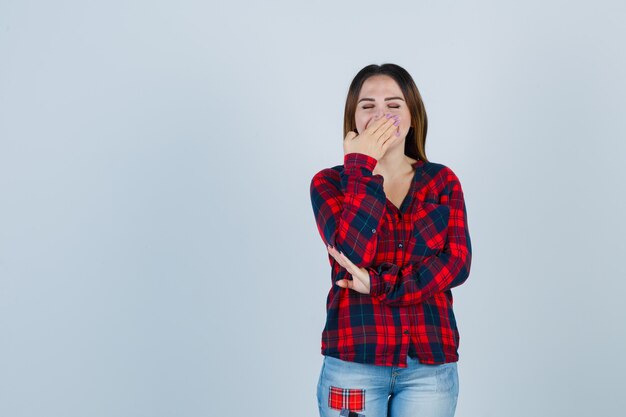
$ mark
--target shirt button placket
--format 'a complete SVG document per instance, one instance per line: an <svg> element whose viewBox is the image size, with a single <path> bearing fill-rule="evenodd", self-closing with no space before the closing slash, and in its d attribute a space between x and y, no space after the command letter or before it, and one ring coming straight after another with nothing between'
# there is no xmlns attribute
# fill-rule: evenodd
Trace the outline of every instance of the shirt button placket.
<svg viewBox="0 0 626 417"><path fill-rule="evenodd" d="M402 261L404 257L403 248L403 243L401 242L397 244L398 251L397 249L397 259L400 263Z"/></svg>
<svg viewBox="0 0 626 417"><path fill-rule="evenodd" d="M402 340L402 354L401 356L406 363L407 359L410 341L409 336L410 332L407 328L403 328L402 335L403 333Z"/></svg>

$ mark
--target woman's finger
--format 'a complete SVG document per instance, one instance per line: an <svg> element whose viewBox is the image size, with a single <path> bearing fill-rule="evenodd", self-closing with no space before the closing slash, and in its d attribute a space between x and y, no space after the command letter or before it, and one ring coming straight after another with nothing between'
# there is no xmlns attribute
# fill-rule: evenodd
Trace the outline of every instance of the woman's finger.
<svg viewBox="0 0 626 417"><path fill-rule="evenodd" d="M395 120L393 117L388 118L390 119L385 119L385 122L378 127L375 132L372 132L372 136L376 137L376 142L379 142L385 138L386 138L385 133L390 130L388 129L393 129L397 126L394 126Z"/></svg>
<svg viewBox="0 0 626 417"><path fill-rule="evenodd" d="M330 249L329 247L329 251L333 257L339 261L340 259L340 253L336 249L331 247Z"/></svg>
<svg viewBox="0 0 626 417"><path fill-rule="evenodd" d="M360 282L368 291L368 293L370 289L370 285L369 272L359 271L359 273L351 275Z"/></svg>
<svg viewBox="0 0 626 417"><path fill-rule="evenodd" d="M336 284L341 287L344 288L352 289L352 286L350 281L345 279L341 279L341 280L336 281Z"/></svg>
<svg viewBox="0 0 626 417"><path fill-rule="evenodd" d="M395 134L398 132L396 132L389 137L385 139L381 146L381 149L386 153L387 148L397 140L401 140L400 139L399 135Z"/></svg>
<svg viewBox="0 0 626 417"><path fill-rule="evenodd" d="M382 116L372 122L371 122L365 130L367 131L369 129L368 133L375 137L379 138L380 134L383 132L378 130L382 129L386 130L385 124L393 125L394 119L393 117Z"/></svg>
<svg viewBox="0 0 626 417"><path fill-rule="evenodd" d="M345 255L335 250L336 258L342 267L343 267L347 270L352 274L354 272L355 266Z"/></svg>
<svg viewBox="0 0 626 417"><path fill-rule="evenodd" d="M396 120L392 117L377 130L376 134L379 135L377 139L378 143L387 141L390 136L393 135L393 131L397 130L398 124L395 124Z"/></svg>
<svg viewBox="0 0 626 417"><path fill-rule="evenodd" d="M363 270L355 265L349 258L335 249L336 248L327 247L328 251L333 257L342 267L346 269L348 273L358 280L364 287L369 288L369 281L367 278L360 276L363 274ZM347 288L353 288L353 281L348 281L352 285Z"/></svg>
<svg viewBox="0 0 626 417"><path fill-rule="evenodd" d="M343 288L347 288L363 294L368 294L370 289L366 286L362 284L357 280L342 279L337 281L336 282L337 285Z"/></svg>
<svg viewBox="0 0 626 417"><path fill-rule="evenodd" d="M375 116L370 119L366 124L363 133L368 132L366 133L371 134L375 132L377 128L385 122L388 118L388 117L380 115L382 116L378 117L380 116Z"/></svg>
<svg viewBox="0 0 626 417"><path fill-rule="evenodd" d="M338 252L333 248L327 248L327 249L330 254L341 266L345 268L345 265L343 260Z"/></svg>
<svg viewBox="0 0 626 417"><path fill-rule="evenodd" d="M345 265L344 268L346 268L350 274L354 274L357 270L356 265L355 265L343 254L338 255L340 256L342 261Z"/></svg>

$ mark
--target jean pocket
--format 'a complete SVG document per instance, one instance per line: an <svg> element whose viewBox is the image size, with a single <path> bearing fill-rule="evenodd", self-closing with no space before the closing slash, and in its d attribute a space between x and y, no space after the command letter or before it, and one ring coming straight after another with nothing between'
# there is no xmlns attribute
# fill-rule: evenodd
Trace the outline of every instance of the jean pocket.
<svg viewBox="0 0 626 417"><path fill-rule="evenodd" d="M437 391L442 392L457 391L458 383L457 362L451 362L438 365L437 375Z"/></svg>

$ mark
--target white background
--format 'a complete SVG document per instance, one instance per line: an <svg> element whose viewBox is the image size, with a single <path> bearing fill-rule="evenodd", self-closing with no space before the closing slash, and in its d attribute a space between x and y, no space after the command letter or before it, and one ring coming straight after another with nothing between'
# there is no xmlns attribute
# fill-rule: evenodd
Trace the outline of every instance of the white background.
<svg viewBox="0 0 626 417"><path fill-rule="evenodd" d="M626 339L624 304L626 84L626 7L622 1L394 1L281 2L131 1L0 1L0 6L0 415L9 417L140 416L317 416L316 386L321 364L320 344L330 273L326 251L316 229L309 194L310 178L321 169L342 163L342 119L348 85L359 69L369 64L395 63L410 71L423 96L429 118L428 159L448 166L459 176L464 190L473 249L472 271L466 283L452 291L461 336L457 417L616 416L623 410Z"/></svg>

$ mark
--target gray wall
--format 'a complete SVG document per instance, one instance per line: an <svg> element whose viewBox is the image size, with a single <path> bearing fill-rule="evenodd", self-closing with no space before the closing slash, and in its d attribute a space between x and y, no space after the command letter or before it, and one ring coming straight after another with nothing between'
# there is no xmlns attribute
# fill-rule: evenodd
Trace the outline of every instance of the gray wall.
<svg viewBox="0 0 626 417"><path fill-rule="evenodd" d="M430 159L453 168L464 187L474 254L470 279L453 293L461 335L459 416L615 416L626 406L622 377L625 372L624 279L626 108L626 8L623 2L510 1L446 2L278 2L218 3L195 1L0 1L0 415L9 417L140 416L317 416L315 390L322 358L319 348L330 276L326 252L315 226L307 188L314 172L342 162L342 112L348 84L359 69L371 63L395 62L410 71L423 95L430 121L427 150Z"/></svg>

